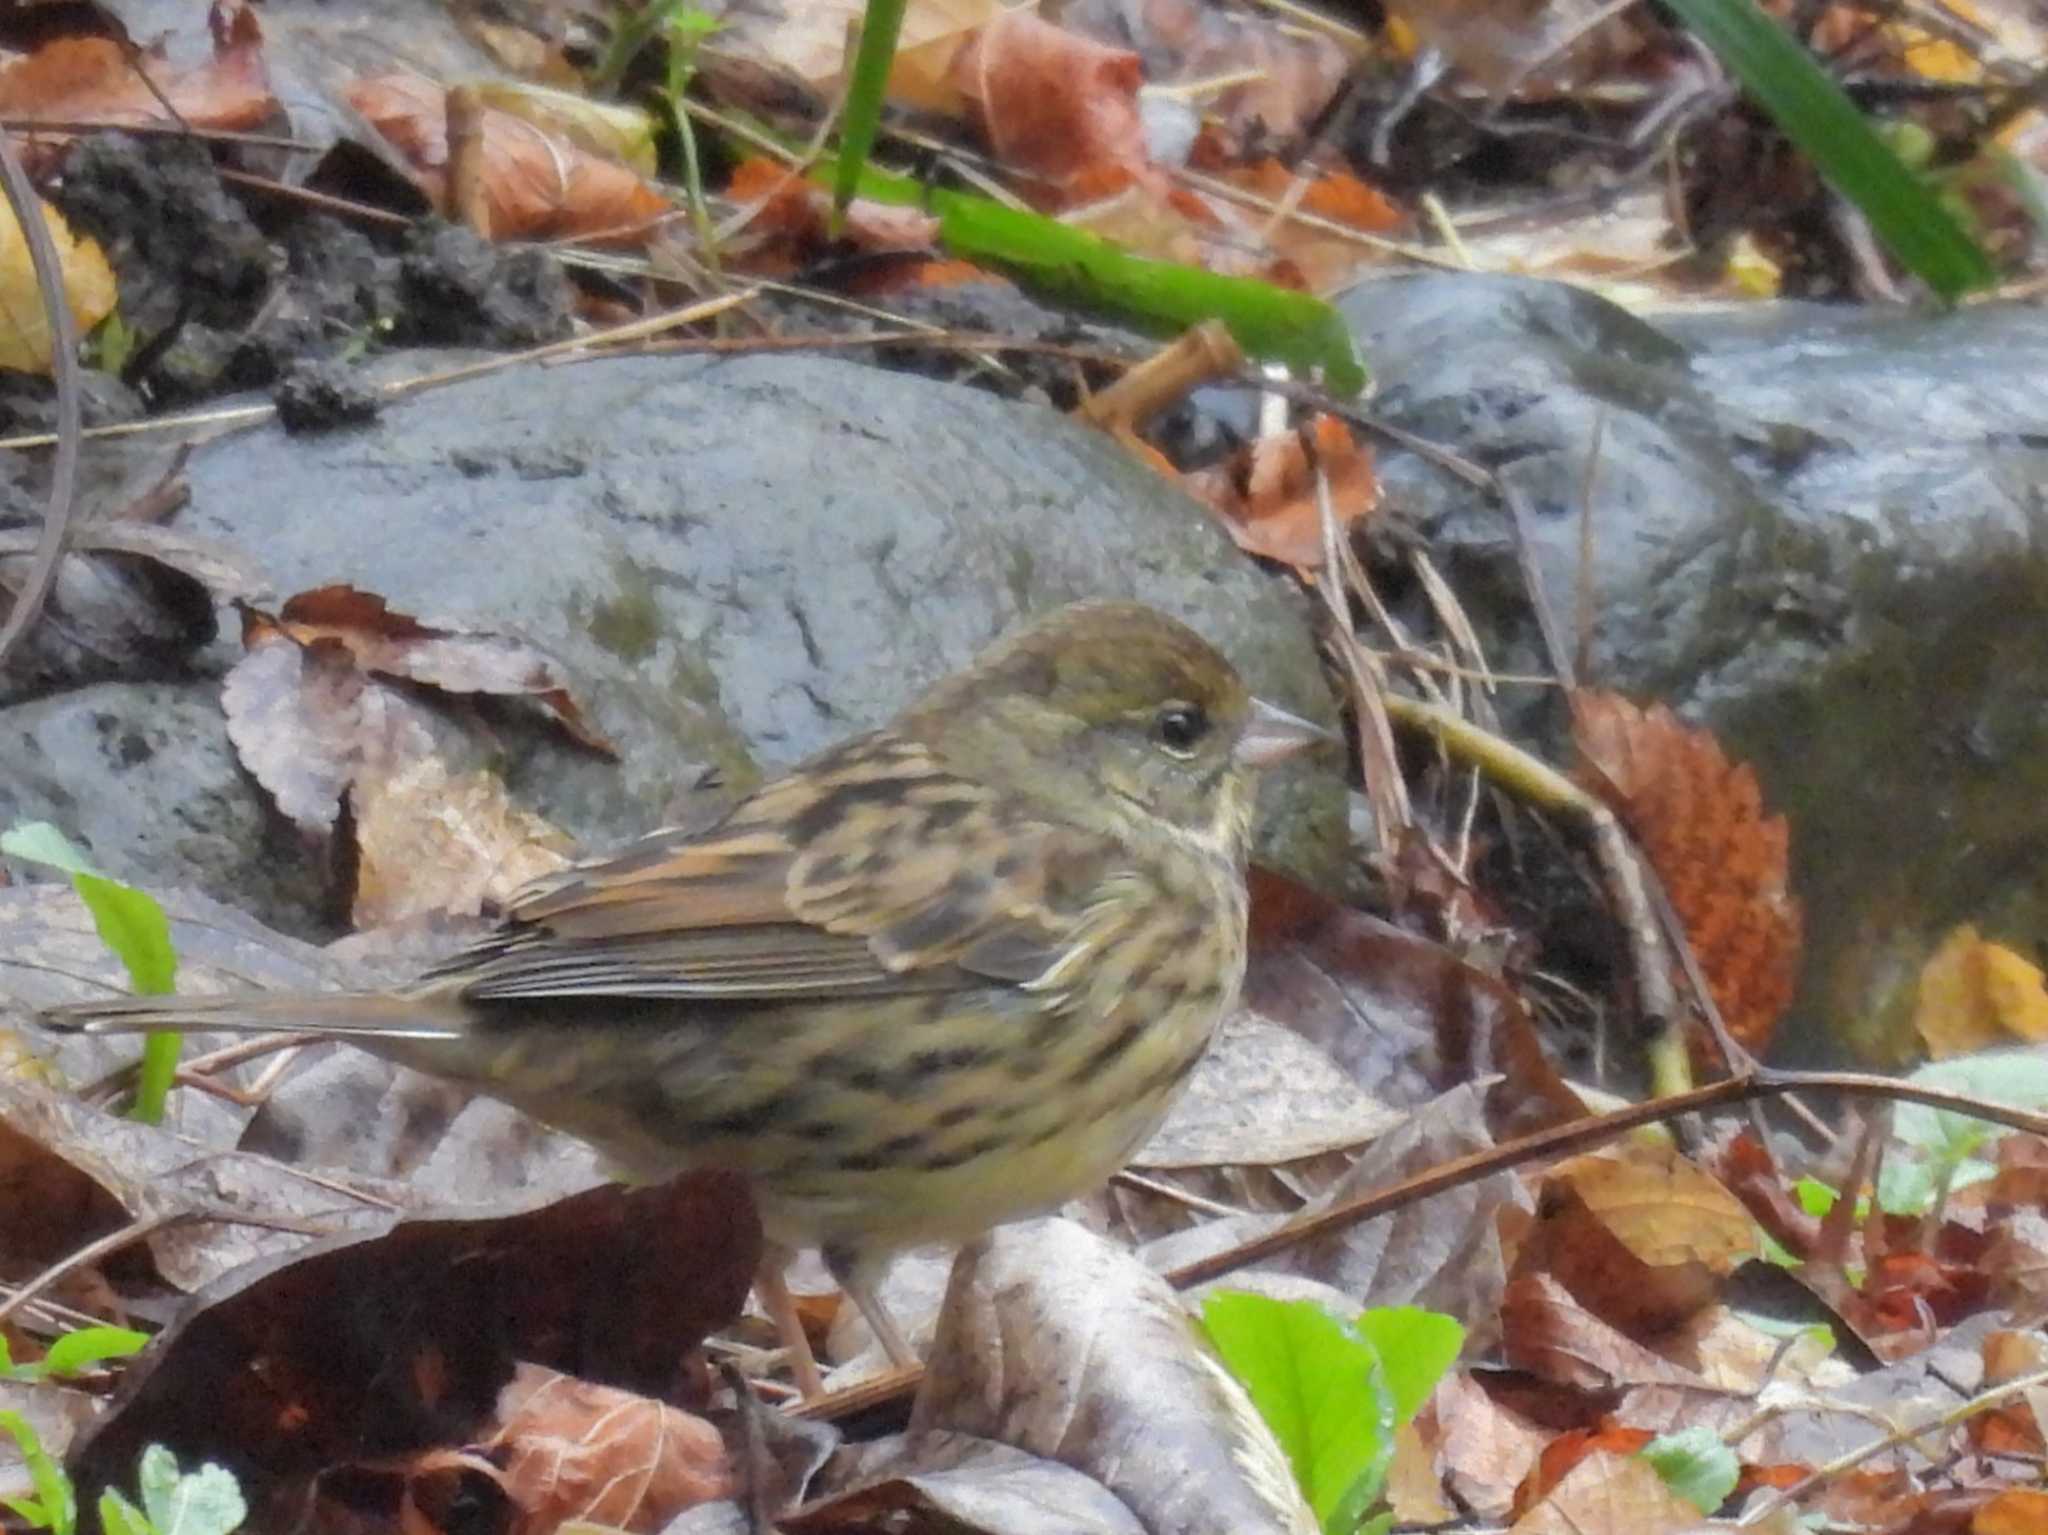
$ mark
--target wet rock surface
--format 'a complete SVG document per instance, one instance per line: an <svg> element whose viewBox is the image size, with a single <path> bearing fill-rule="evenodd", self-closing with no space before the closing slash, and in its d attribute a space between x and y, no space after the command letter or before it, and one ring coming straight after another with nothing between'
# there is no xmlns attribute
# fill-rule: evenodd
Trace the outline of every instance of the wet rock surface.
<svg viewBox="0 0 2048 1535"><path fill-rule="evenodd" d="M646 358L507 371L393 404L374 424L295 437L272 425L201 444L185 467L192 494L177 529L245 552L279 596L331 582L353 582L413 616L519 633L566 663L591 720L621 748L621 763L605 762L518 709L491 709L449 731L449 748L502 770L515 796L598 848L658 825L710 772L732 789L880 720L1020 618L1087 595L1137 596L1189 620L1235 657L1257 690L1290 708L1331 717L1301 598L1236 551L1203 511L1100 436L1043 410L842 362L785 358L713 361ZM284 830L226 748L217 676L239 654L232 622L183 683L68 690L0 713L0 823L46 817L72 828L110 872L149 883L187 883L301 934L328 930L321 859ZM1343 859L1341 787L1330 771L1280 783L1268 809L1279 860L1333 880ZM117 748L133 736L150 745L146 756Z"/></svg>
<svg viewBox="0 0 2048 1535"><path fill-rule="evenodd" d="M1589 589L1595 682L1674 703L1756 763L1770 802L1792 815L1795 885L1805 902L1809 960L1788 1055L1840 1053L1819 1026L1867 1058L1897 1057L1917 964L1945 928L1966 919L2023 946L2048 934L2048 820L2036 782L2048 743L2042 627L2048 623L2048 559L2040 553L2048 495L2048 434L2041 427L2039 359L2048 353L2048 314L2006 306L1932 316L1791 305L1643 322L1585 293L1534 281L1428 276L1366 285L1342 301L1381 382L1378 412L1491 468L1524 495L1535 562L1564 634L1578 633L1580 585ZM1390 508L1410 522L1476 621L1499 670L1544 669L1505 511L1413 455L1382 452ZM1510 689L1503 700L1512 730L1561 723L1554 693Z"/></svg>

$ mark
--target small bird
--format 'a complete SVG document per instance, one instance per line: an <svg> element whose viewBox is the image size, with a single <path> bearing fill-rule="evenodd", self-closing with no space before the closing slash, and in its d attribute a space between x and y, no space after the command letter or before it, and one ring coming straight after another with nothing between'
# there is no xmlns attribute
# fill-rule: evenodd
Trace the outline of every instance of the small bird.
<svg viewBox="0 0 2048 1535"><path fill-rule="evenodd" d="M807 1396L823 1389L780 1273L790 1248L815 1245L898 1366L917 1361L875 1293L889 1256L912 1245L959 1242L1087 1192L1117 1170L1157 1126L1236 997L1246 963L1246 860L1257 770L1331 737L1252 696L1226 659L1189 628L1141 604L1097 601L1057 610L929 689L891 724L828 749L746 798L709 830L656 832L613 855L553 874L516 893L491 935L396 991L123 999L55 1007L43 1015L50 1028L95 1033L174 1028L314 1031L470 1086L592 1143L628 1177L658 1180L698 1166L737 1169L748 1177L772 1249L756 1281Z"/></svg>

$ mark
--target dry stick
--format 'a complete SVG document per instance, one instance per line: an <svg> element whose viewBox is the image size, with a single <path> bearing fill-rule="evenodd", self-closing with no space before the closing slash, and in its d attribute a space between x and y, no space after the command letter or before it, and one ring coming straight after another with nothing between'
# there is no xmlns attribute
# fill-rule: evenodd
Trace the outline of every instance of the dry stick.
<svg viewBox="0 0 2048 1535"><path fill-rule="evenodd" d="M1590 1150L1649 1124L1806 1091L1850 1093L1914 1103L1995 1122L2034 1135L2048 1135L2048 1117L1912 1082L1859 1073L1831 1072L1778 1072L1760 1068L1748 1075L1728 1078L1691 1091L1568 1122L1445 1162L1386 1188L1358 1195L1312 1214L1303 1215L1225 1251L1167 1270L1162 1277L1177 1289L1189 1289L1316 1239L1532 1161ZM800 1416L832 1419L899 1403L922 1381L922 1370L903 1370L824 1397L798 1410Z"/></svg>
<svg viewBox="0 0 2048 1535"><path fill-rule="evenodd" d="M39 1272L0 1304L0 1323L4 1321L37 1296L68 1275L102 1259L173 1224L196 1218L187 1211L159 1213L136 1218L128 1224L81 1247Z"/></svg>
<svg viewBox="0 0 2048 1535"><path fill-rule="evenodd" d="M1346 673L1357 709L1356 732L1360 753L1361 773L1383 850L1393 849L1398 839L1413 828L1413 813L1395 749L1388 712L1391 700L1379 662L1353 635L1335 516L1324 465L1315 463L1316 502L1322 525L1324 561L1322 570L1311 578L1330 615L1329 644Z"/></svg>
<svg viewBox="0 0 2048 1535"><path fill-rule="evenodd" d="M2048 1384L2048 1369L2027 1374L1983 1392L1933 1418L1902 1427L1818 1467L1787 1488L1770 1493L1758 1506L1745 1512L1737 1522L1737 1529L1758 1525L1780 1509L1790 1505L1829 1480L1887 1451L1928 1435L1953 1428L1979 1414Z"/></svg>
<svg viewBox="0 0 2048 1535"><path fill-rule="evenodd" d="M76 505L77 473L81 435L81 398L78 339L64 284L63 269L34 188L23 167L10 136L0 132L0 180L29 251L48 325L57 398L57 448L48 503L36 554L16 596L4 629L0 629L0 669L44 606L53 588Z"/></svg>

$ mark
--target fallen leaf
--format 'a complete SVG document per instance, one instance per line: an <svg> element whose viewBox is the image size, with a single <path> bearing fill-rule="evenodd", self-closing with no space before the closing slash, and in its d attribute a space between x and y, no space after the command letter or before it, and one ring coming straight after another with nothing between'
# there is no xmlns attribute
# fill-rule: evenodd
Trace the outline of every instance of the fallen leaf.
<svg viewBox="0 0 2048 1535"><path fill-rule="evenodd" d="M1787 889L1788 829L1783 816L1766 816L1753 768L1730 760L1710 731L1684 724L1663 704L1642 710L1616 694L1582 689L1572 696L1574 739L1583 761L1581 776L1623 821L1642 847L1671 898L1720 1012L1736 1040L1760 1055L1794 993L1801 947L1801 908Z"/></svg>
<svg viewBox="0 0 2048 1535"><path fill-rule="evenodd" d="M1538 1216L1517 1257L1516 1274L1542 1271L1553 1275L1587 1308L1636 1339L1647 1340L1669 1331L1713 1302L1722 1279L1757 1252L1754 1221L1736 1198L1672 1148L1625 1143L1616 1148L1570 1159L1548 1170L1539 1196Z"/></svg>
<svg viewBox="0 0 2048 1535"><path fill-rule="evenodd" d="M2018 1039L2036 1042L2048 1040L2048 987L2041 970L2009 948L1982 939L1975 928L1966 924L1953 929L1923 968L1919 980L1913 1024L1935 1059L1963 1055Z"/></svg>
<svg viewBox="0 0 2048 1535"><path fill-rule="evenodd" d="M351 791L356 851L356 882L351 917L357 929L378 927L425 912L476 915L489 904L501 904L521 885L566 866L575 850L573 839L538 815L514 806L502 778L483 769L452 778L440 758L428 756L405 763L392 773L357 778Z"/></svg>
<svg viewBox="0 0 2048 1535"><path fill-rule="evenodd" d="M173 69L156 56L126 47L110 37L60 36L0 70L0 112L17 129L42 121L115 127L173 121L201 130L244 131L259 128L276 109L263 54L261 32L254 12L244 4L216 4L209 15L214 47L213 57L189 68ZM43 130L30 139L37 164L62 150L70 136Z"/></svg>
<svg viewBox="0 0 2048 1535"><path fill-rule="evenodd" d="M473 184L457 188L452 172L448 88L415 75L387 75L357 80L346 91L350 104L402 155L435 208L448 214L461 194L478 200L488 236L497 239L589 238L599 236L642 241L653 224L675 210L667 198L627 166L597 156L561 135L507 112L478 104L474 113Z"/></svg>
<svg viewBox="0 0 2048 1535"><path fill-rule="evenodd" d="M519 1509L514 1535L543 1535L574 1519L636 1531L658 1530L693 1506L732 1495L738 1480L717 1428L658 1400L586 1381L529 1363L520 1363L497 1399L498 1428L485 1444L503 1470L502 1484Z"/></svg>
<svg viewBox="0 0 2048 1535"><path fill-rule="evenodd" d="M1306 428L1256 439L1236 466L1189 476L1186 486L1216 512L1240 549L1311 574L1323 568L1325 546L1323 520L1317 498L1316 471L1319 465L1328 481L1331 511L1341 538L1378 505L1379 489L1372 455L1337 418L1320 413Z"/></svg>
<svg viewBox="0 0 2048 1535"><path fill-rule="evenodd" d="M54 342L28 243L10 205L0 202L0 370L48 375L51 369ZM58 258L65 300L80 335L89 330L117 306L116 277L99 245L89 237L74 235L60 213L51 205L38 201Z"/></svg>
<svg viewBox="0 0 2048 1535"><path fill-rule="evenodd" d="M1063 203L1103 196L1152 172L1137 102L1144 69L1136 52L1109 46L1055 25L1026 9L1013 9L989 20L953 61L952 74L966 98L978 109L990 147L1005 167L1049 182Z"/></svg>
<svg viewBox="0 0 2048 1535"><path fill-rule="evenodd" d="M443 622L425 622L389 608L382 597L345 585L333 585L304 591L286 600L273 621L260 614L255 617L305 647L331 641L343 646L362 670L457 694L527 697L544 709L578 744L613 759L617 750L585 720L559 664L541 649L515 636ZM245 609L245 638L251 616Z"/></svg>

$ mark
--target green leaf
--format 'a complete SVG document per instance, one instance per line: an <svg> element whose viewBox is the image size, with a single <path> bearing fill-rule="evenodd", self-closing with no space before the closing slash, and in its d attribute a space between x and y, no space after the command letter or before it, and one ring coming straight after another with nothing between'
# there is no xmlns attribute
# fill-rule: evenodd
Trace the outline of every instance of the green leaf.
<svg viewBox="0 0 2048 1535"><path fill-rule="evenodd" d="M1411 1421L1458 1356L1465 1338L1465 1328L1453 1317L1410 1306L1367 1309L1353 1326L1373 1348L1382 1366L1394 1406L1395 1429Z"/></svg>
<svg viewBox="0 0 2048 1535"><path fill-rule="evenodd" d="M159 903L145 892L97 873L81 850L49 823L24 823L0 834L0 853L51 866L69 874L103 941L128 971L132 988L138 995L168 995L175 989L176 957L166 917ZM147 1123L160 1122L180 1051L181 1037L176 1031L161 1031L146 1039L132 1117Z"/></svg>
<svg viewBox="0 0 2048 1535"><path fill-rule="evenodd" d="M246 1505L234 1476L223 1468L209 1463L190 1473L181 1473L171 1452L161 1444L150 1444L143 1453L138 1473L143 1508L157 1535L229 1535L247 1519Z"/></svg>
<svg viewBox="0 0 2048 1535"><path fill-rule="evenodd" d="M55 1340L38 1365L45 1374L60 1377L78 1373L110 1360L132 1356L150 1342L149 1334L126 1328L101 1325L81 1328L65 1334Z"/></svg>
<svg viewBox="0 0 2048 1535"><path fill-rule="evenodd" d="M1637 1453L1650 1464L1670 1489L1690 1502L1704 1515L1712 1515L1734 1491L1741 1471L1737 1457L1709 1428L1695 1427L1655 1438Z"/></svg>
<svg viewBox="0 0 2048 1535"><path fill-rule="evenodd" d="M54 1535L74 1535L76 1523L76 1499L72 1483L62 1468L46 1453L29 1421L19 1411L0 1410L0 1430L10 1435L16 1443L37 1495L35 1499L4 1498L5 1505L35 1528L51 1530Z"/></svg>
<svg viewBox="0 0 2048 1535"><path fill-rule="evenodd" d="M111 1487L102 1491L98 1509L103 1535L157 1535L146 1515L123 1495Z"/></svg>
<svg viewBox="0 0 2048 1535"><path fill-rule="evenodd" d="M855 196L880 123L888 81L908 0L866 0L865 13L841 120L840 145L833 180L832 233L837 236L846 207Z"/></svg>
<svg viewBox="0 0 2048 1535"><path fill-rule="evenodd" d="M1840 193L1866 214L1873 230L1899 260L1946 300L1991 284L1997 276L1987 256L1927 187L1900 161L1850 99L1790 34L1749 0L1670 0L1671 9L1705 42Z"/></svg>
<svg viewBox="0 0 2048 1535"><path fill-rule="evenodd" d="M1313 296L1250 278L1224 276L1193 267L1134 256L1098 236L1045 216L949 189L937 189L870 167L860 178L859 195L887 203L927 207L940 217L940 241L954 253L999 267L1027 284L1169 335L1209 319L1220 319L1250 356L1286 363L1300 373L1319 369L1330 392L1348 396L1361 392L1368 377L1348 328L1332 305Z"/></svg>
<svg viewBox="0 0 2048 1535"><path fill-rule="evenodd" d="M88 858L55 826L46 822L19 823L0 834L0 854L46 865L72 875L96 873Z"/></svg>
<svg viewBox="0 0 2048 1535"><path fill-rule="evenodd" d="M1372 1346L1310 1301L1282 1302L1246 1292L1217 1292L1203 1305L1203 1325L1221 1357L1246 1389L1290 1461L1303 1493L1326 1533L1349 1535L1380 1491L1393 1448L1394 1399Z"/></svg>
<svg viewBox="0 0 2048 1535"><path fill-rule="evenodd" d="M1839 1191L1812 1176L1804 1176L1796 1181L1792 1189L1795 1198L1804 1213L1817 1218L1825 1217L1839 1198Z"/></svg>

